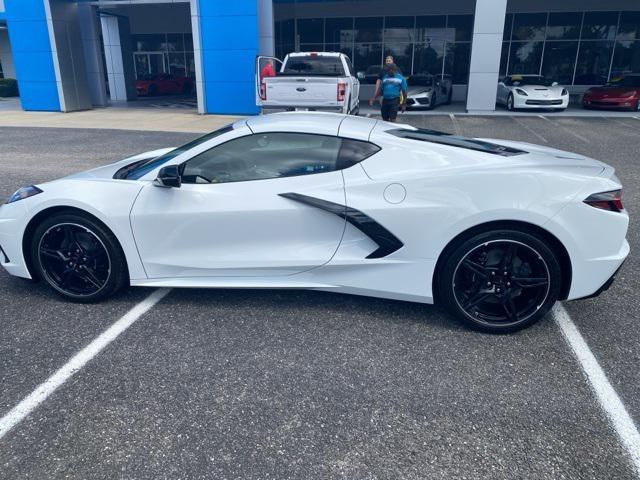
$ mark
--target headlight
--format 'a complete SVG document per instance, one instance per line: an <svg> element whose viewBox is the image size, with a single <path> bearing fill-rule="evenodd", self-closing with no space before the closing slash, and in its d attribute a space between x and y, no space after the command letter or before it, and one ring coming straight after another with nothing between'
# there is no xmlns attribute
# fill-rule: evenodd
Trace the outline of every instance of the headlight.
<svg viewBox="0 0 640 480"><path fill-rule="evenodd" d="M563 96L567 96L568 94L568 93L567 89L564 89L563 87L561 94Z"/></svg>
<svg viewBox="0 0 640 480"><path fill-rule="evenodd" d="M42 193L42 190L32 185L25 187L21 188L14 193L5 203L8 204L21 200L25 199L38 194Z"/></svg>
<svg viewBox="0 0 640 480"><path fill-rule="evenodd" d="M528 94L523 90L518 88L514 90L520 95L524 96L528 96Z"/></svg>

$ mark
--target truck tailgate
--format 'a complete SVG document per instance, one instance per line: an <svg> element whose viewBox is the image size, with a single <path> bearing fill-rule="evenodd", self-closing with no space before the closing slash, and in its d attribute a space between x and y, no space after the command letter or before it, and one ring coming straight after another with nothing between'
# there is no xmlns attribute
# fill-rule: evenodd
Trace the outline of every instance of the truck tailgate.
<svg viewBox="0 0 640 480"><path fill-rule="evenodd" d="M339 79L335 77L273 77L263 79L266 86L266 101L263 101L263 105L317 106L338 106L344 102L337 102L337 86Z"/></svg>

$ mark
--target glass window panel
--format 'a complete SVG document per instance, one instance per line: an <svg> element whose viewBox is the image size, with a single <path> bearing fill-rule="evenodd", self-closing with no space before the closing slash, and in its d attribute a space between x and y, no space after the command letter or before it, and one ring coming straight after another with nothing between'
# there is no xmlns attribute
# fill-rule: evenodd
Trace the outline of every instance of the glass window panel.
<svg viewBox="0 0 640 480"><path fill-rule="evenodd" d="M468 83L470 61L471 43L447 43L446 47L445 66L445 74L451 75L453 84L464 85Z"/></svg>
<svg viewBox="0 0 640 480"><path fill-rule="evenodd" d="M445 39L447 34L446 23L446 16L418 16L416 19L416 42L423 43L431 41L432 38ZM453 35L449 40L454 41Z"/></svg>
<svg viewBox="0 0 640 480"><path fill-rule="evenodd" d="M382 29L383 21L382 17L367 17L363 18L355 18L355 38L356 42L382 42Z"/></svg>
<svg viewBox="0 0 640 480"><path fill-rule="evenodd" d="M582 18L582 13L576 12L566 12L558 13L554 12L549 14L549 17L547 31L547 39L565 40L566 39L578 39L580 35L580 29Z"/></svg>
<svg viewBox="0 0 640 480"><path fill-rule="evenodd" d="M183 38L183 34L173 34L169 33L171 34L167 34L166 48L164 49L170 52L181 52L185 50Z"/></svg>
<svg viewBox="0 0 640 480"><path fill-rule="evenodd" d="M334 52L338 52L342 53L346 55L350 58L353 58L353 49L351 44L346 45L340 44L326 44L325 47L325 51Z"/></svg>
<svg viewBox="0 0 640 480"><path fill-rule="evenodd" d="M349 45L353 43L353 18L327 18L325 21L325 43L334 43L344 45Z"/></svg>
<svg viewBox="0 0 640 480"><path fill-rule="evenodd" d="M382 44L355 44L353 61L356 71L366 71L369 66L382 66Z"/></svg>
<svg viewBox="0 0 640 480"><path fill-rule="evenodd" d="M184 183L193 183L210 184L278 178L331 172L337 170L337 161L341 143L341 138L321 135L293 133L265 133L246 136L229 141L202 153L196 156L184 164L183 179ZM260 169L254 169L252 165L260 165Z"/></svg>
<svg viewBox="0 0 640 480"><path fill-rule="evenodd" d="M286 45L281 45L277 47L276 48L276 57L283 60L288 54L294 52L296 47L292 44L284 44Z"/></svg>
<svg viewBox="0 0 640 480"><path fill-rule="evenodd" d="M508 74L539 74L541 62L542 52L544 42L536 41L530 41L528 42L512 42L510 52Z"/></svg>
<svg viewBox="0 0 640 480"><path fill-rule="evenodd" d="M472 35L474 18L473 15L449 15L447 18L447 28L453 32L455 41L470 41Z"/></svg>
<svg viewBox="0 0 640 480"><path fill-rule="evenodd" d="M185 52L187 67L187 76L193 79L195 78L195 62L194 53L192 52Z"/></svg>
<svg viewBox="0 0 640 480"><path fill-rule="evenodd" d="M620 25L618 33L618 39L623 40L629 40L640 39L640 12L622 12L620 21Z"/></svg>
<svg viewBox="0 0 640 480"><path fill-rule="evenodd" d="M618 20L618 12L586 12L584 18L584 23L582 31L582 39L614 39Z"/></svg>
<svg viewBox="0 0 640 480"><path fill-rule="evenodd" d="M324 51L324 45L322 44L300 44L300 46L299 51L304 52L320 52Z"/></svg>
<svg viewBox="0 0 640 480"><path fill-rule="evenodd" d="M187 76L187 66L185 62L185 53L169 53L168 58L169 72L177 76Z"/></svg>
<svg viewBox="0 0 640 480"><path fill-rule="evenodd" d="M324 19L297 19L298 25L297 35L298 34L300 43L323 43L324 35Z"/></svg>
<svg viewBox="0 0 640 480"><path fill-rule="evenodd" d="M413 43L385 42L384 51L384 55L385 59L389 55L393 56L394 62L399 68L401 74L406 76L411 74L413 51Z"/></svg>
<svg viewBox="0 0 640 480"><path fill-rule="evenodd" d="M194 49L193 44L193 38L191 33L186 33L188 34L184 34L184 39L185 51L192 52L193 52Z"/></svg>
<svg viewBox="0 0 640 480"><path fill-rule="evenodd" d="M441 40L437 40L424 44L416 44L415 49L414 67L413 72L415 74L430 74L434 75L442 73L445 48L445 42Z"/></svg>
<svg viewBox="0 0 640 480"><path fill-rule="evenodd" d="M574 83L577 85L597 85L607 82L613 47L613 42L593 41L581 41L579 48L578 60L576 68L576 75Z"/></svg>
<svg viewBox="0 0 640 480"><path fill-rule="evenodd" d="M619 76L630 73L640 73L640 40L638 41L631 41L617 42L615 49L611 74L612 79Z"/></svg>
<svg viewBox="0 0 640 480"><path fill-rule="evenodd" d="M514 18L513 35L512 40L543 40L545 36L545 32L547 17L547 13L529 13L527 14L516 14Z"/></svg>
<svg viewBox="0 0 640 480"><path fill-rule="evenodd" d="M513 21L513 14L507 14L505 17L505 23L504 27L503 40L510 40L511 38L512 27Z"/></svg>
<svg viewBox="0 0 640 480"><path fill-rule="evenodd" d="M500 75L504 77L507 73L507 66L509 51L510 43L508 42L503 42L501 55L500 68Z"/></svg>
<svg viewBox="0 0 640 480"><path fill-rule="evenodd" d="M163 51L166 42L166 38L164 34L136 34L131 36L132 40L132 44L134 51Z"/></svg>
<svg viewBox="0 0 640 480"><path fill-rule="evenodd" d="M275 22L275 39L276 43L281 45L288 44L288 45L295 44L295 27L293 18L288 20L280 21Z"/></svg>
<svg viewBox="0 0 640 480"><path fill-rule="evenodd" d="M551 80L567 86L572 83L576 56L578 45L578 41L560 41L556 42L547 42L545 47L542 71L542 74Z"/></svg>
<svg viewBox="0 0 640 480"><path fill-rule="evenodd" d="M385 17L384 42L402 42L409 43L413 41L414 35L414 25L415 17L411 16L400 16L396 17Z"/></svg>

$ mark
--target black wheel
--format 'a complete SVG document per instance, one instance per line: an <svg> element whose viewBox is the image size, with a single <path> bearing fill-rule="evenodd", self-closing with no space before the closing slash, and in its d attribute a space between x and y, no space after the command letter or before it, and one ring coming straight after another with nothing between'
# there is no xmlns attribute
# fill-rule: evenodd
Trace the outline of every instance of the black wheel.
<svg viewBox="0 0 640 480"><path fill-rule="evenodd" d="M447 99L446 104L449 105L452 103L452 89L450 89L448 95Z"/></svg>
<svg viewBox="0 0 640 480"><path fill-rule="evenodd" d="M127 270L125 256L116 238L104 225L87 216L61 213L49 217L36 228L31 243L31 253L32 263L37 271L38 276L45 280L54 290L69 300L80 302L94 302L110 296L122 287L127 282Z"/></svg>
<svg viewBox="0 0 640 480"><path fill-rule="evenodd" d="M636 103L635 110L639 112L640 112L640 99L636 101Z"/></svg>
<svg viewBox="0 0 640 480"><path fill-rule="evenodd" d="M515 110L514 105L514 99L513 94L509 94L507 101L507 108L509 111L513 111Z"/></svg>
<svg viewBox="0 0 640 480"><path fill-rule="evenodd" d="M156 85L154 84L152 84L148 89L148 95L151 96L156 96L158 92L158 89Z"/></svg>
<svg viewBox="0 0 640 480"><path fill-rule="evenodd" d="M479 234L460 243L447 253L446 262L440 270L437 280L438 299L442 302L450 313L476 329L494 333L508 333L528 327L540 319L548 312L559 297L561 289L561 271L559 261L544 241L532 234L513 230L499 230Z"/></svg>

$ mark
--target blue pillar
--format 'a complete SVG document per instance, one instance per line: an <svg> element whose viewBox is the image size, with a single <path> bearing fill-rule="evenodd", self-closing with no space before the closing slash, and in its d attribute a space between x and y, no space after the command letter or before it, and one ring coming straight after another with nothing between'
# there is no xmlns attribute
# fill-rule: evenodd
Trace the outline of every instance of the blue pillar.
<svg viewBox="0 0 640 480"><path fill-rule="evenodd" d="M258 109L255 103L255 60L259 50L258 19L258 0L198 0L197 18L199 25L199 52L201 56L202 72L202 88L205 113L218 114L258 114Z"/></svg>
<svg viewBox="0 0 640 480"><path fill-rule="evenodd" d="M60 104L53 61L53 55L43 0L5 0L5 6L7 23L22 106L25 110L60 111Z"/></svg>

